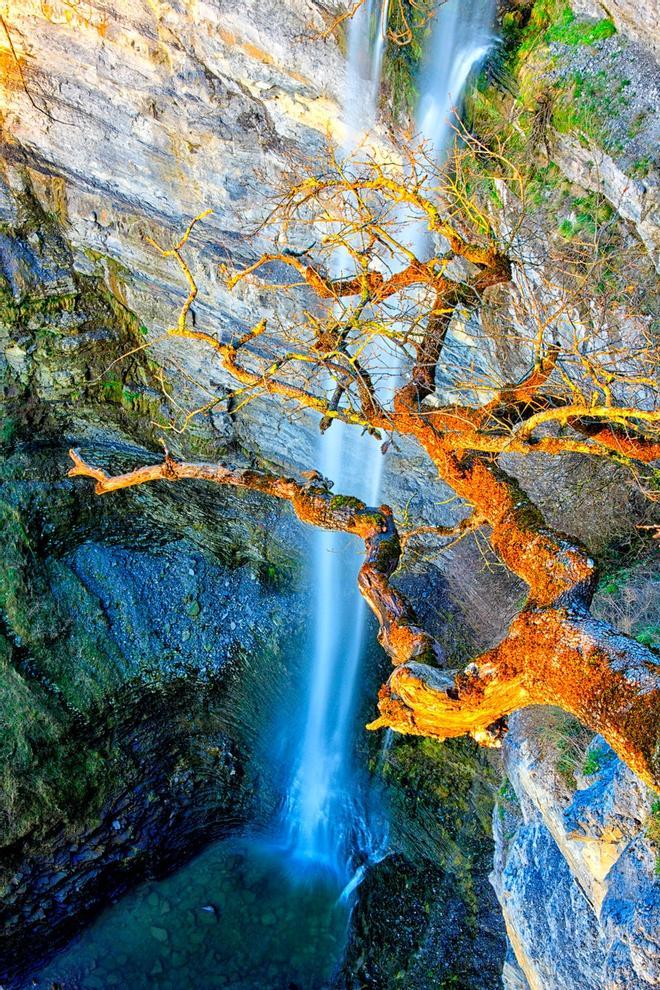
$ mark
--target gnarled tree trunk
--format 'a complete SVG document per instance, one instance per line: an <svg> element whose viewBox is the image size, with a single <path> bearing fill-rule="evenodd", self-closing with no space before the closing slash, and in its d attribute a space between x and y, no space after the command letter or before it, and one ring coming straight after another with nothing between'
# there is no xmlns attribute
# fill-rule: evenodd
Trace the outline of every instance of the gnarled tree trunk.
<svg viewBox="0 0 660 990"><path fill-rule="evenodd" d="M68 474L95 479L97 495L158 480L175 481L194 479L252 489L290 502L299 518L310 525L355 534L365 542L365 559L359 574L359 589L379 621L379 640L396 667L380 694L380 716L369 728L385 727L440 739L469 734L485 745L497 745L503 730L503 719L514 710L533 704L554 704L573 714L605 738L622 759L649 785L659 787L656 758L660 706L656 659L651 651L588 614L588 600L593 582L593 565L579 547L546 531L528 505L521 508L505 480L477 471L471 482L482 484L479 510L495 504L487 517L499 538L494 543L516 572L527 579L532 591L529 602L510 627L504 640L458 673L442 669L443 652L433 637L419 625L411 605L390 580L400 562L401 544L390 508L370 508L356 498L335 495L320 481L304 483L262 471L234 469L218 464L179 463L167 455L163 462L113 477L87 463L72 449L74 465Z"/></svg>

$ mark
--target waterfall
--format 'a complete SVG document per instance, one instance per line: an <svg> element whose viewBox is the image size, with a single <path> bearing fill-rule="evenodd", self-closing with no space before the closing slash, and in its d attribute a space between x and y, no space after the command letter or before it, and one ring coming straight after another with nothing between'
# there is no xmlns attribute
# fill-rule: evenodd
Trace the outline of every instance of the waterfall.
<svg viewBox="0 0 660 990"><path fill-rule="evenodd" d="M314 631L311 653L306 718L297 767L288 797L285 819L294 856L327 866L341 876L345 874L351 847L363 821L352 766L353 722L356 700L356 689L366 622L366 609L357 588L357 576L360 565L359 546L347 535L320 531L314 537L311 567L315 580ZM367 0L349 23L347 75L342 116L347 134L343 154L348 154L375 123L386 32L387 4L379 0ZM381 483L383 460L377 441L337 421L318 441L316 464L321 473L334 481L336 492L357 495L370 505L377 501ZM349 257L337 255L334 276L339 276Z"/></svg>
<svg viewBox="0 0 660 990"><path fill-rule="evenodd" d="M329 867L345 880L355 846L364 858L383 843L371 833L353 763L354 721L367 612L357 587L357 575L361 562L359 544L346 535L319 531L314 537L311 570L314 577L314 633L311 650L305 721L286 807L285 827L289 846L296 858ZM417 128L433 146L437 160L445 153L451 132L451 111L458 103L471 70L481 60L491 41L494 0L451 0L438 11L422 76ZM344 117L348 135L344 154L349 153L376 122L379 85L386 33L387 5L380 0L367 0L350 23ZM358 496L371 505L379 502L384 459L378 441L337 421L319 438L316 465L323 475L333 480L337 492ZM349 259L337 260L336 277ZM351 889L359 881L360 869L348 885Z"/></svg>
<svg viewBox="0 0 660 990"><path fill-rule="evenodd" d="M349 151L359 141L360 137L370 131L376 120L383 58L385 47L389 0L366 0L349 24L346 84L342 110L343 121L347 131L347 137L345 151Z"/></svg>
<svg viewBox="0 0 660 990"><path fill-rule="evenodd" d="M420 76L420 96L416 116L418 133L431 144L437 161L441 161L446 153L452 137L453 109L459 107L464 88L472 71L483 59L494 41L494 23L496 0L447 0L436 12L430 41Z"/></svg>

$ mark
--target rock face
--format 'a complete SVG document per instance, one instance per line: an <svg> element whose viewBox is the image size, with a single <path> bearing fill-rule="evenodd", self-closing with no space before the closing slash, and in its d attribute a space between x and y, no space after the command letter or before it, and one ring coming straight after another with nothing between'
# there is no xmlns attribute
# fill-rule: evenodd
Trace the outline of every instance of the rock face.
<svg viewBox="0 0 660 990"><path fill-rule="evenodd" d="M575 46L556 53L560 64L550 73L554 80L573 81L577 78L598 94L600 86L601 117L597 135L588 139L581 132L555 133L553 139L552 158L567 178L580 187L603 194L620 216L633 224L656 267L660 268L660 189L657 168L657 150L660 134L657 107L660 100L660 67L656 59L646 48L621 34L616 34L594 45Z"/></svg>
<svg viewBox="0 0 660 990"><path fill-rule="evenodd" d="M660 52L660 37L658 33L657 6L653 0L608 0L604 4L597 0L573 0L571 5L575 11L596 18L610 17L614 22L618 30L656 52Z"/></svg>
<svg viewBox="0 0 660 990"><path fill-rule="evenodd" d="M203 209L215 210L189 242L189 256L202 288L196 309L197 322L226 336L286 307L273 293L250 288L228 294L218 272L219 263L250 263L267 244L261 235L249 236L264 210L263 191L287 171L289 155L322 153L328 132L335 137L345 64L336 43L320 40L321 8L310 0L117 0L74 6L61 0L26 0L3 11L8 37L0 25L0 132L4 162L0 184L0 268L13 312L0 318L10 398L26 388L44 404L70 399L80 383L70 368L84 367L91 350L114 359L120 347L142 343L141 323L157 359L175 359L201 385L223 380L207 350L193 346L178 355L160 338L184 296L180 273L147 245L145 234L168 243ZM514 794L495 815L495 884L514 951L503 962L507 990L647 990L659 976L654 969L652 855L645 831L650 802L631 776L609 756L578 792L569 795L551 760L533 750L534 733L520 716L505 748L508 772ZM220 666L235 639L253 630L227 630L224 614L214 615L194 573L208 566L194 548L178 546L178 570L163 577L156 554L106 549L73 547L47 574L74 601L91 601L124 675L138 673L149 652L177 651L176 661L190 662L210 637L217 643L210 662ZM380 964L374 987L406 966L416 967L417 986L447 975L443 960L451 955L436 902L430 929L423 900L454 881L428 867L426 876L410 871L410 896L403 906L408 942L392 944L384 959L374 961L358 940L346 986ZM564 135L557 137L556 158L566 175L586 188L602 190L617 210L636 225L647 247L657 250L656 202L649 182L627 177L612 157ZM270 406L254 403L233 423L216 413L209 427L215 451L236 442L292 467L309 466L313 441L312 423L301 416L294 425ZM386 497L401 507L414 495L416 512L442 524L442 497L423 458L403 445L391 455ZM503 943L486 893L479 889L467 921L484 927L483 945L472 939L464 962L474 986L491 986L495 977L482 961L503 959ZM605 11L593 0L579 0L574 5L597 17L612 15L620 29L646 46L655 45L655 4L612 0ZM126 427L125 414L151 414L149 368L138 367L131 381L106 380L108 411ZM478 584L471 588L478 624L494 635L521 591L501 583L486 597ZM389 864L366 887L360 925L392 925L381 905L393 891ZM190 595L189 613L168 629L155 629L162 612L169 619L167 598ZM141 610L139 578L160 580L161 596ZM467 564L460 546L453 567L460 577L484 565L476 548ZM110 863L124 840L104 834L92 836ZM230 577L232 592L260 597L247 572ZM194 530L200 520L183 497L175 508L183 526ZM87 291L98 276L112 292L96 310ZM141 492L142 509L172 517L172 506ZM134 569L125 600L117 606L117 570ZM127 308L140 316L129 337L116 338ZM257 538L265 547L273 520L258 513ZM145 455L120 431L120 457ZM34 194L42 214L40 224L19 205ZM547 467L546 493L556 494L556 466ZM38 638L28 620L35 641L21 641L21 663ZM30 570L18 540L19 577ZM453 329L456 352L464 348L466 335ZM228 507L219 532L241 512ZM61 478L63 457L44 476ZM118 812L107 806L106 833ZM268 568L273 562L260 553L257 565ZM450 933L466 930L453 916ZM85 437L100 435L87 423Z"/></svg>
<svg viewBox="0 0 660 990"><path fill-rule="evenodd" d="M336 987L342 990L414 990L435 990L439 987L459 986L468 990L494 990L500 986L506 941L497 902L487 882L488 866L492 859L489 813L497 773L486 757L467 740L452 740L443 745L427 739L396 737L381 757L388 825L388 857L370 866L357 892L346 956Z"/></svg>
<svg viewBox="0 0 660 990"><path fill-rule="evenodd" d="M565 174L574 182L582 187L603 193L620 215L634 224L656 267L660 270L660 196L657 185L641 180L636 180L625 174L607 153L595 147L586 148L569 135L557 135L554 152L555 160Z"/></svg>
<svg viewBox="0 0 660 990"><path fill-rule="evenodd" d="M517 963L505 967L505 986L510 990L528 986L533 990L621 990L633 987L648 990L660 979L660 959L657 929L660 894L654 874L656 854L649 837L651 795L598 738L587 748L584 767L590 775L576 774L581 788L572 792L565 773L558 770L556 745L549 745L551 714L543 726L534 713L521 713L515 717L505 748L505 763L510 782L494 815L495 861L492 880L501 904ZM570 730L565 724L558 739L568 740Z"/></svg>
<svg viewBox="0 0 660 990"><path fill-rule="evenodd" d="M337 127L344 61L335 44L318 37L325 23L315 5L301 0L266 3L131 2L101 3L85 14L58 0L47 6L31 0L10 12L5 21L21 68L7 52L2 56L9 67L2 86L2 137L4 157L30 164L33 184L44 205L63 220L79 272L107 276L157 340L182 301L182 274L144 241L147 233L166 244L179 236L191 218L208 208L214 211L188 244L188 256L200 282L197 319L223 335L252 324L255 311L278 312L271 296L227 292L217 269L221 263L241 264L257 258L267 241L249 235L266 210L265 194L288 168L288 156L297 153L314 156ZM204 383L221 378L208 349L192 347L183 358L188 372ZM261 446L288 448L276 440L272 414Z"/></svg>
<svg viewBox="0 0 660 990"><path fill-rule="evenodd" d="M291 155L317 159L328 142L340 140L339 105L345 62L335 41L319 37L327 18L314 3L299 0L265 3L130 2L102 3L87 17L59 1L46 7L33 0L8 14L6 22L24 76L8 54L9 70L2 82L0 132L7 190L0 200L11 223L11 193L19 194L27 181L14 164L26 162L32 190L48 213L60 219L73 252L73 264L80 274L103 277L121 302L138 315L155 360L185 369L177 384L179 400L193 409L203 388L227 381L210 349L193 341L184 349L163 338L187 291L180 270L145 242L146 234L165 244L178 238L191 218L210 207L214 212L194 232L185 251L201 288L195 305L197 325L227 337L267 316L275 321L286 313L286 303L274 293L247 286L229 293L219 272L220 264L243 266L273 245L267 235L252 234L268 207L267 195L290 167ZM291 469L308 468L314 461L316 421L304 412L292 423L277 403L257 400L230 419L217 411L207 418L221 441L236 437L248 448ZM434 481L427 460L404 445L389 458L388 475L392 501L402 505ZM21 348L9 352L8 360L21 364Z"/></svg>
<svg viewBox="0 0 660 990"><path fill-rule="evenodd" d="M1 888L0 982L18 990L44 956L55 952L113 898L120 897L143 878L174 870L207 841L268 819L277 800L274 777L254 753L266 710L293 718L298 695L285 686L300 681L305 652L299 642L285 658L278 648L284 636L291 646L306 618L305 591L296 579L306 533L275 503L221 489L145 486L111 499L95 499L88 486L65 478L68 445L80 445L107 466L149 457L147 416L159 406L148 363L132 365L120 381L102 377L120 352L140 343L132 318L123 316L100 281L73 271L72 254L59 226L42 212L17 171L12 197L6 197L0 332L6 360L0 380L8 414L0 441L2 560L0 564L0 721L18 704L19 717L0 741L0 766L6 798L0 801ZM473 744L426 748L422 740L400 739L389 750L387 785L397 805L396 857L365 879L348 955L336 986L383 986L383 979L430 989L442 977L475 990L494 990L499 984L505 941L502 918L487 879L491 861L490 816L493 800L493 771ZM443 589L409 573L405 580L431 611L442 599ZM223 456L223 437L185 437L189 455ZM364 722L371 714L377 685L386 675L374 640ZM360 745L377 751L378 737L365 734ZM409 806L412 774L417 775L414 810ZM51 758L39 761L45 737ZM391 935L406 926L404 940Z"/></svg>

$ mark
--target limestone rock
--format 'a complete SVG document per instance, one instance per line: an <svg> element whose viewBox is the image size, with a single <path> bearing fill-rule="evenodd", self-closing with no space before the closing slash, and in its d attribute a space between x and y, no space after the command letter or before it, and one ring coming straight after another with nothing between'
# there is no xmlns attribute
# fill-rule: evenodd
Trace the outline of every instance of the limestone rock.
<svg viewBox="0 0 660 990"><path fill-rule="evenodd" d="M578 13L582 13L598 19L609 17L613 20L618 30L648 47L657 54L660 52L660 36L658 32L658 16L657 6L654 0L607 0L603 3L598 0L572 0L571 6Z"/></svg>
<svg viewBox="0 0 660 990"><path fill-rule="evenodd" d="M660 896L654 876L655 855L646 832L651 804L649 792L600 740L595 743L600 754L598 770L582 781L584 786L571 794L556 768L556 755L543 742L542 721L526 712L513 716L511 732L505 744L505 764L519 804L513 814L510 803L493 817L496 848L492 880L501 903L511 945L531 990L621 990L625 987L650 990L660 978L657 925ZM514 976L508 977L511 988L516 986Z"/></svg>

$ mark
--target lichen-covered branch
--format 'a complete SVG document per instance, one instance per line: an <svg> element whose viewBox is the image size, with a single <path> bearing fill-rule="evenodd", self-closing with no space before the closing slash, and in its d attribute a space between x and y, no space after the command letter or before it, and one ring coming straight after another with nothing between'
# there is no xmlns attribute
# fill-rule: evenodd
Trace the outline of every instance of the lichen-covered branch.
<svg viewBox="0 0 660 990"><path fill-rule="evenodd" d="M379 639L396 668L380 696L378 725L444 738L467 733L485 743L496 743L508 713L530 704L557 704L603 734L620 756L649 783L658 782L654 758L658 720L657 674L653 653L589 616L596 579L595 563L577 540L550 527L524 490L499 464L500 454L577 454L649 463L660 454L657 410L634 405L641 393L629 386L642 381L620 370L621 355L607 351L607 359L592 356L577 338L569 354L553 324L575 300L570 294L524 343L532 353L530 370L519 381L497 383L489 402L476 402L477 382L465 403L442 401L437 385L444 364L455 360L447 347L456 311L477 310L489 291L511 282L514 263L485 216L468 210L466 223L459 223L460 209L443 211L438 188L410 154L403 165L376 161L338 162L289 186L266 222L286 230L307 227L320 256L310 265L309 251L266 253L227 280L231 290L249 278L260 279L266 266L282 265L295 277L269 287L278 294L301 291L300 314L281 336L268 335L265 319L227 342L190 324L189 316L198 288L182 252L198 218L172 248L157 250L178 262L190 290L171 335L210 345L228 373L250 395L263 392L318 413L322 430L337 418L368 430L412 438L427 454L441 478L473 513L450 534L459 538L473 526L483 526L492 547L509 570L527 583L528 600L501 643L458 674L441 669L439 644L419 624L409 602L390 580L400 561L401 542L389 508L372 509L355 499L334 495L313 475L307 484L263 472L166 461L115 478L87 465L73 451L74 473L96 479L98 494L155 480L197 479L255 489L290 502L301 520L321 527L353 533L365 541L365 559L359 575L360 590L379 621ZM423 258L406 245L405 229L397 233L402 204L430 233L446 239L437 256ZM417 527L418 538L443 532L436 527ZM437 250L438 239L428 239L426 253Z"/></svg>
<svg viewBox="0 0 660 990"><path fill-rule="evenodd" d="M647 648L590 615L586 609L527 608L515 619L503 641L468 667L468 673L458 676L452 684L445 674L416 661L397 668L381 691L379 701L380 716L369 728L389 727L395 730L442 739L469 733L482 743L492 737L497 720L518 709L534 704L559 706L605 738L615 751L650 787L660 790L659 742L660 722L660 696L657 657Z"/></svg>
<svg viewBox="0 0 660 990"><path fill-rule="evenodd" d="M374 510L355 498L332 494L326 484L313 476L307 483L261 471L231 468L223 465L180 462L167 455L163 462L114 476L85 462L76 450L69 451L74 464L68 475L92 478L98 495L155 481L201 480L254 490L290 502L301 521L326 529L351 533L364 540L365 558L357 579L362 594L379 621L379 641L396 667L380 694L380 715L370 728L388 726L399 731L445 738L469 734L483 744L496 745L507 714L531 704L555 704L571 712L605 737L619 755L648 783L657 787L656 751L660 701L653 653L590 616L584 603L584 582L590 576L589 561L583 574L581 552L566 545L554 575L536 582L536 596L515 620L503 641L458 674L438 669L444 655L436 640L419 625L409 601L389 580L399 565L401 545L391 510L386 505ZM539 600L541 589L553 589L545 602Z"/></svg>
<svg viewBox="0 0 660 990"><path fill-rule="evenodd" d="M257 491L290 502L299 519L304 522L321 528L354 534L362 539L365 545L365 559L358 577L360 590L380 623L379 641L394 663L400 664L416 657L439 660L443 655L435 639L419 627L410 603L388 580L399 565L401 550L398 533L391 510L386 506L372 509L356 498L333 494L323 483L313 479L306 483L261 471L231 468L220 464L198 464L178 461L167 455L161 463L140 467L124 474L112 476L101 469L87 464L76 450L72 448L70 455L74 465L67 474L72 477L88 477L96 482L95 493L99 495L160 480L171 481L193 479Z"/></svg>

